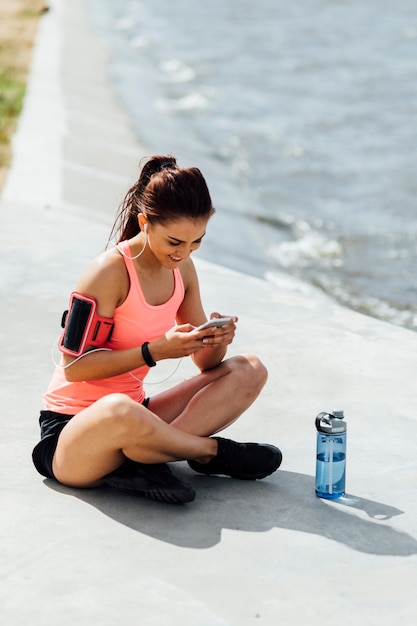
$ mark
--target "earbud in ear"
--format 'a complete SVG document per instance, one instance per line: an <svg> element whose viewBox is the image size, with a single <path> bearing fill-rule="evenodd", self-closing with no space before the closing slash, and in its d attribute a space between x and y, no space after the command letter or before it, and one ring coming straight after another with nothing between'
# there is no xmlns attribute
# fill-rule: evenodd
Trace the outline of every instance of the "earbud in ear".
<svg viewBox="0 0 417 626"><path fill-rule="evenodd" d="M148 227L146 222L144 225L144 231L145 235L147 233L147 229Z"/></svg>

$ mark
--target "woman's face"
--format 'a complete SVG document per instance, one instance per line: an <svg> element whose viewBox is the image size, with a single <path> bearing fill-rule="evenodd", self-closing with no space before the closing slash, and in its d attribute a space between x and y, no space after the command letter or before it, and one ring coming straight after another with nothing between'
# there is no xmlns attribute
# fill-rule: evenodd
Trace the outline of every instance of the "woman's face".
<svg viewBox="0 0 417 626"><path fill-rule="evenodd" d="M163 266L169 269L179 266L184 260L188 259L192 252L199 248L206 231L208 219L193 220L188 218L183 218L164 224L148 224L147 234L148 240L148 244L154 255Z"/></svg>

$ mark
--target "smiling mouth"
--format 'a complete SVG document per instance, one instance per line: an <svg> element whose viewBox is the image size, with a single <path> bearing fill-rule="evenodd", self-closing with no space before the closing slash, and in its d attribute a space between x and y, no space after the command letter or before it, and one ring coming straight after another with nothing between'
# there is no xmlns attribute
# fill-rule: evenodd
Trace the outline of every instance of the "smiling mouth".
<svg viewBox="0 0 417 626"><path fill-rule="evenodd" d="M177 263L181 261L183 259L181 258L176 258L170 255L169 256L169 257L172 261Z"/></svg>

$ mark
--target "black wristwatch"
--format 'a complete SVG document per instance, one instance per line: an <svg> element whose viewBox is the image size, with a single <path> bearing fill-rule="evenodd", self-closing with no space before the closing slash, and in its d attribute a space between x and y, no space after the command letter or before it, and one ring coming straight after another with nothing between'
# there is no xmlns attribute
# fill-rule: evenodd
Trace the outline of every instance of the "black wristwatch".
<svg viewBox="0 0 417 626"><path fill-rule="evenodd" d="M152 367L156 366L156 363L153 358L148 348L149 342L144 342L141 347L143 359L144 359L145 363L148 367Z"/></svg>

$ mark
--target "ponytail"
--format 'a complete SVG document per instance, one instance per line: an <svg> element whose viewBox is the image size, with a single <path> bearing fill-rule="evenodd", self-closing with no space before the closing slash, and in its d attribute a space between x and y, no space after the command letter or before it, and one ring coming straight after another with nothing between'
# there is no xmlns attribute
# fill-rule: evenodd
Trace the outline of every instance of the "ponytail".
<svg viewBox="0 0 417 626"><path fill-rule="evenodd" d="M172 155L166 156L157 155L152 157L144 163L138 180L129 190L120 206L108 242L116 238L116 243L132 238L140 232L137 214L142 213L146 216L149 223L165 223L184 217L193 219L208 218L214 213L209 192L203 176L198 168L179 168L175 159Z"/></svg>

